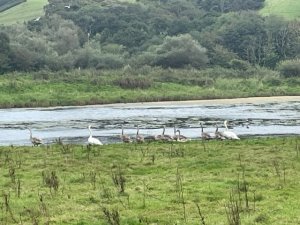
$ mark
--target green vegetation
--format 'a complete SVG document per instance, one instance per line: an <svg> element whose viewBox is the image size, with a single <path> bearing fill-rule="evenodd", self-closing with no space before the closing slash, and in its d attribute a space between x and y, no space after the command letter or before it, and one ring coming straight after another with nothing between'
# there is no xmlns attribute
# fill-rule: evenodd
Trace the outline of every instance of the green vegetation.
<svg viewBox="0 0 300 225"><path fill-rule="evenodd" d="M101 104L127 102L141 102L158 101L229 98L261 96L300 95L300 82L299 78L293 77L283 79L278 74L270 70L262 69L240 71L237 77L235 77L236 70L223 69L191 70L168 69L168 70L158 68L144 67L138 70L134 70L128 67L121 70L115 70L89 71L79 70L70 72L52 73L44 71L29 74L17 73L9 74L0 77L0 108L21 107L29 107L67 105Z"/></svg>
<svg viewBox="0 0 300 225"><path fill-rule="evenodd" d="M286 1L278 0L266 0L265 5L265 7L261 9L261 13L264 15L275 15L282 16L288 19L300 19L300 1L296 0L284 0Z"/></svg>
<svg viewBox="0 0 300 225"><path fill-rule="evenodd" d="M300 182L300 139L295 137L273 138L246 139L239 141L213 141L207 142L193 141L186 143L154 143L138 145L134 144L114 144L102 146L88 146L66 145L60 141L54 145L38 147L0 147L0 163L1 201L0 224L67 224L72 225L87 224L91 225L102 224L114 225L123 224L133 225L138 224L238 224L291 225L298 224L300 220L299 194Z"/></svg>
<svg viewBox="0 0 300 225"><path fill-rule="evenodd" d="M121 1L77 0L68 2L61 0L49 0L49 4L44 7L45 15L26 23L0 27L0 74L3 74L0 105L4 107L31 106L76 105L102 103L171 100L244 97L251 96L299 95L300 25L300 20L286 20L279 16L271 15L265 18L258 13L264 6L264 0L205 0L189 1L185 0Z"/></svg>
<svg viewBox="0 0 300 225"><path fill-rule="evenodd" d="M285 21L280 17L272 16L265 18L259 15L257 11L263 7L264 0L246 0L242 1L230 0L226 1L220 0L205 0L193 1L179 0L157 1L105 1L89 0L75 1L67 5L63 0L49 0L49 4L44 7L45 15L38 20L30 20L25 25L5 26L1 27L1 32L9 37L8 42L9 48L1 58L6 58L4 63L0 63L0 73L6 73L12 71L29 71L46 70L55 71L77 69L119 69L129 64L132 68L139 68L145 66L168 68L182 68L191 67L199 69L218 67L233 68L237 65L232 62L251 67L259 66L274 69L281 61L299 58L300 47L299 32L299 21Z"/></svg>
<svg viewBox="0 0 300 225"><path fill-rule="evenodd" d="M46 0L27 0L27 1L14 7L9 9L2 12L0 12L0 25L2 24L6 24L6 25L10 24L21 23L28 21L43 15L44 14L43 7L49 2Z"/></svg>

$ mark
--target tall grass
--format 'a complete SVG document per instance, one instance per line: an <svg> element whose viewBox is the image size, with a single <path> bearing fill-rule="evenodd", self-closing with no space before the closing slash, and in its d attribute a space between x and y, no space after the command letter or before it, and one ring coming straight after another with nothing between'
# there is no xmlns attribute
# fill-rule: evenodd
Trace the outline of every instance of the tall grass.
<svg viewBox="0 0 300 225"><path fill-rule="evenodd" d="M300 95L300 78L281 78L278 73L271 71L265 70L246 71L240 77L236 73L234 77L230 76L236 71L222 69L194 70L178 70L153 68L149 71L147 67L142 69L128 71L122 70L92 71L94 70L65 72L63 71L55 73L42 71L31 74L16 73L4 75L0 77L0 107L4 108L9 107L25 107L75 105L139 102L182 100L190 100L245 97L262 96L289 95Z"/></svg>
<svg viewBox="0 0 300 225"><path fill-rule="evenodd" d="M69 224L73 225L84 224L211 224L260 224L295 225L300 221L299 198L300 161L296 151L299 141L297 137L291 138L274 138L245 139L237 142L229 141L212 141L205 143L205 150L201 142L195 141L184 143L154 143L137 145L131 144L113 144L90 148L78 145L65 145L61 139L59 143L50 146L30 147L17 146L0 147L0 180L1 198L0 223L4 225L11 224ZM152 162L155 154L155 163ZM141 161L141 151L143 156Z"/></svg>

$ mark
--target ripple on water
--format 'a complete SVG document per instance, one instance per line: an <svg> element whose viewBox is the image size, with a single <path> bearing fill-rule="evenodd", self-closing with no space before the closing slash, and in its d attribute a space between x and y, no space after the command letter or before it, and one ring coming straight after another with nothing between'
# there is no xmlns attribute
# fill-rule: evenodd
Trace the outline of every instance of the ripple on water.
<svg viewBox="0 0 300 225"><path fill-rule="evenodd" d="M234 130L239 136L285 135L300 134L300 102L295 101L293 102L259 104L225 104L189 105L147 106L138 107L134 106L118 107L114 106L88 107L66 107L27 109L0 109L0 145L8 145L12 144L17 145L30 144L29 139L29 132L26 128L31 126L34 136L43 138L47 143L51 143L60 137L67 143L85 143L89 134L87 127L90 123L93 128L93 135L99 138L104 143L120 142L119 136L121 125L123 125L126 133L130 135L134 136L136 132L136 126L140 125L140 133L144 135L161 134L163 125L166 125L166 134L173 134L173 129L174 125L181 130L181 133L191 138L200 138L200 121L202 121L205 130L211 132L215 130L216 124L219 126L220 130L224 129L223 124L224 119L229 121L229 128Z"/></svg>

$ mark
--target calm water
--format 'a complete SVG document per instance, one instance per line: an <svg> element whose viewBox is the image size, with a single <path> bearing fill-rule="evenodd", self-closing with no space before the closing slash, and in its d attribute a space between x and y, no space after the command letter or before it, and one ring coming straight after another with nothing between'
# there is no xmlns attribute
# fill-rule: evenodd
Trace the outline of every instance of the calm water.
<svg viewBox="0 0 300 225"><path fill-rule="evenodd" d="M60 137L64 142L81 143L86 143L89 133L87 128L90 123L93 128L93 136L97 137L104 143L119 142L120 127L123 124L126 133L130 135L135 135L136 129L136 125L140 125L140 133L144 135L159 134L162 132L162 126L167 125L166 134L173 134L173 126L175 125L181 129L181 133L191 138L199 138L201 132L199 122L203 120L205 131L214 131L216 122L223 130L223 121L228 120L231 127L239 136L284 135L300 135L300 101L295 102L259 104L225 104L173 105L161 106L161 104L132 106L98 106L76 107L45 108L31 109L0 109L0 145L27 145L31 144L29 140L29 132L25 127L31 127L34 136L38 137L43 139L45 143L51 143L56 139Z"/></svg>

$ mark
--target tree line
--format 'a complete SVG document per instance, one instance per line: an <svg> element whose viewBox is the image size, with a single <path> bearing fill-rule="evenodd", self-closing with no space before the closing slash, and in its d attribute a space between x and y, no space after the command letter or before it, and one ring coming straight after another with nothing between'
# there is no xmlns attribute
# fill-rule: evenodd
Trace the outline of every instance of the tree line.
<svg viewBox="0 0 300 225"><path fill-rule="evenodd" d="M150 1L140 0L133 3L127 2L96 0L75 0L71 1L55 0L49 0L49 4L45 6L45 16L25 23L12 26L2 26L0 36L0 73L12 71L34 71L45 69L54 71L65 70L71 70L75 68L110 69L123 68L126 64L132 67L151 66L166 68L185 68L189 67L199 69L210 67L220 67L244 70L250 67L263 67L282 70L289 76L299 76L300 34L300 21L288 21L280 17L272 16L264 17L258 14L258 10L264 6L264 0L156 0Z"/></svg>

